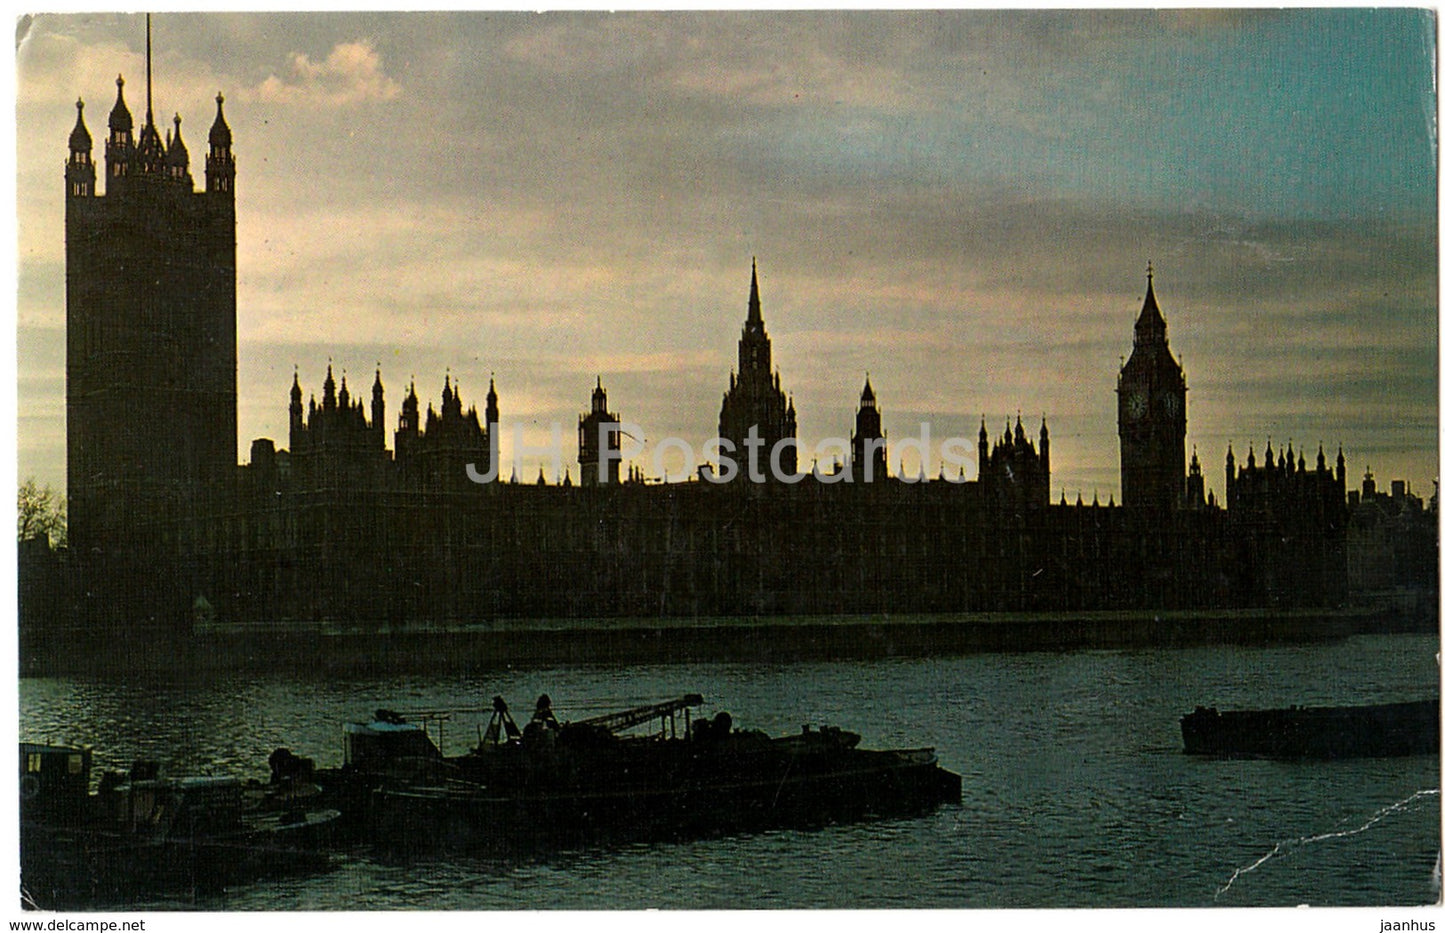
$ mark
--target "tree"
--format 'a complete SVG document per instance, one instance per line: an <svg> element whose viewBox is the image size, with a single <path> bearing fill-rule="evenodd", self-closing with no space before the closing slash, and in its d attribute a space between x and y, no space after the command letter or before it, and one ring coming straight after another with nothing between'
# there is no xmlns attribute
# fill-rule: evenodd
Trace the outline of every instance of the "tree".
<svg viewBox="0 0 1445 933"><path fill-rule="evenodd" d="M42 486L33 478L28 478L20 485L17 503L17 525L18 539L23 541L44 536L57 545L64 545L66 538L66 505L64 497L56 494L48 485Z"/></svg>

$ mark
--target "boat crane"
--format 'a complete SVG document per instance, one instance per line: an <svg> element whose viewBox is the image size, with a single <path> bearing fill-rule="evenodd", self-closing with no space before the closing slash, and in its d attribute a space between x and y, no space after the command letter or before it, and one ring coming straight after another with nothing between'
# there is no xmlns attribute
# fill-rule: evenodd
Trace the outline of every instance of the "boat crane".
<svg viewBox="0 0 1445 933"><path fill-rule="evenodd" d="M622 711L577 721L568 725L588 727L615 733L664 717L671 716L678 711L701 705L705 701L701 695L693 693L665 702L646 705ZM519 740L523 734L510 713L507 703L500 695L493 698L491 718L481 740L481 745L497 745L507 741ZM545 696L539 699L539 710L545 709L550 717L550 703Z"/></svg>
<svg viewBox="0 0 1445 933"><path fill-rule="evenodd" d="M693 693L670 701L638 707L628 710L582 720L577 725L599 727L615 733L665 716L670 716L680 710L701 705L705 701L701 695Z"/></svg>

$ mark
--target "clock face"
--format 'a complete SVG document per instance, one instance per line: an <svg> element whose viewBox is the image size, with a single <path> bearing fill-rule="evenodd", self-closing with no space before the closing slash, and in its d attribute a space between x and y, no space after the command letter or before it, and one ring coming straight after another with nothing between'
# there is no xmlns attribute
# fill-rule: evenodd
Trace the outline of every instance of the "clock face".
<svg viewBox="0 0 1445 933"><path fill-rule="evenodd" d="M1177 415L1180 410L1180 400L1178 396L1172 392L1164 395L1163 400L1163 405L1166 415L1172 418Z"/></svg>
<svg viewBox="0 0 1445 933"><path fill-rule="evenodd" d="M1126 410L1130 417L1136 419L1141 418L1146 414L1148 406L1147 399L1144 393L1140 391L1129 392L1125 400Z"/></svg>

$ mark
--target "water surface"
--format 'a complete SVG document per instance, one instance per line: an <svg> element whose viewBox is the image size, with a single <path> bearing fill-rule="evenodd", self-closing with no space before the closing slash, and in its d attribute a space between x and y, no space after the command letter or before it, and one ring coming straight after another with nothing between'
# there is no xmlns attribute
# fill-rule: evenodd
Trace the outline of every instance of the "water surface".
<svg viewBox="0 0 1445 933"><path fill-rule="evenodd" d="M546 691L564 719L700 691L708 715L726 708L739 726L786 735L806 724L835 724L862 734L864 747L934 746L944 766L963 775L963 801L922 818L561 853L504 861L459 856L395 864L360 850L344 854L334 872L206 894L147 899L129 906L216 909L960 908L1416 905L1437 900L1432 874L1440 851L1439 761L1424 757L1326 762L1216 761L1183 756L1177 719L1200 704L1229 708L1386 702L1440 695L1436 637L1367 636L1319 645L1001 654L909 660L754 665L704 664L502 670L482 678L447 676L330 680L260 675L127 682L70 678L21 680L19 733L27 740L81 741L96 746L97 768L124 768L137 757L157 758L171 771L264 777L266 755L283 745L324 765L340 763L340 723L367 718L374 708L482 710L499 693L521 711ZM445 728L447 751L458 754L475 742L479 713L457 715Z"/></svg>

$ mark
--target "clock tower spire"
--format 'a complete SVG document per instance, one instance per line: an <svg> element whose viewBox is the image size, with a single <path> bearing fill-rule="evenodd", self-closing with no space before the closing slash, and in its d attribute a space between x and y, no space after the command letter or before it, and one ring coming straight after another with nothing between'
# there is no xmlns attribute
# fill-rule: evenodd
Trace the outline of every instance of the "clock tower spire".
<svg viewBox="0 0 1445 933"><path fill-rule="evenodd" d="M1118 376L1118 428L1120 437L1122 498L1124 506L1160 511L1178 508L1183 503L1185 484L1186 385L1183 370L1169 348L1166 324L1154 294L1152 262L1147 269L1147 292L1135 326L1133 350Z"/></svg>

